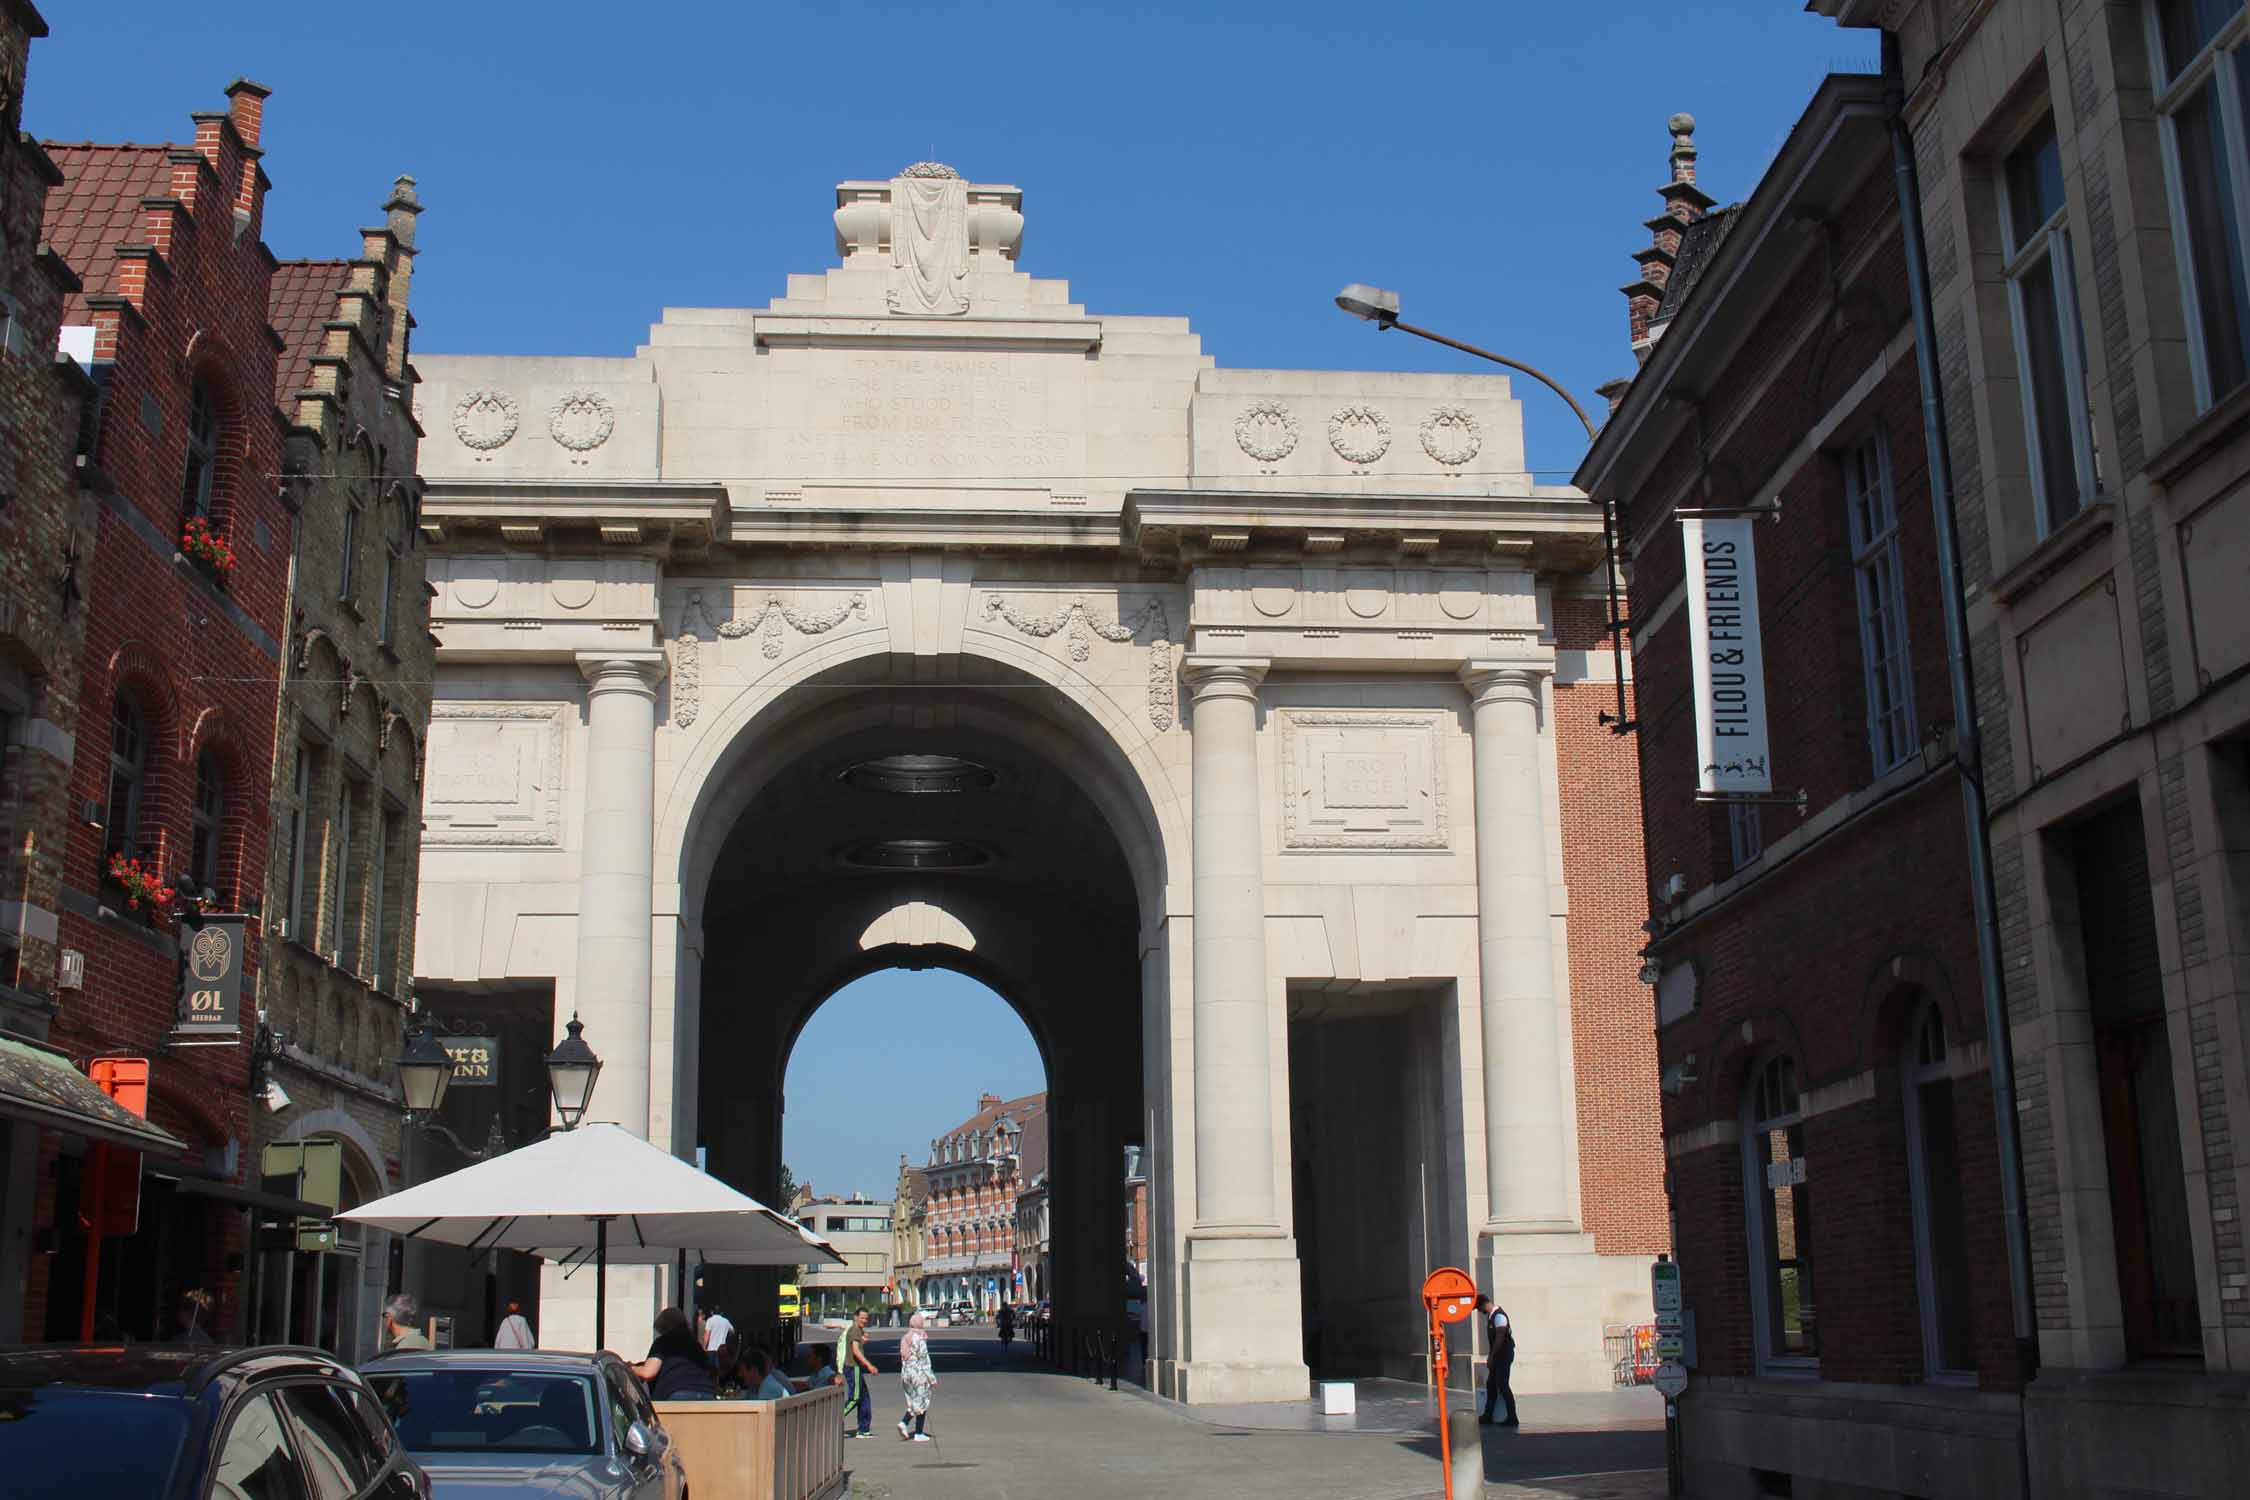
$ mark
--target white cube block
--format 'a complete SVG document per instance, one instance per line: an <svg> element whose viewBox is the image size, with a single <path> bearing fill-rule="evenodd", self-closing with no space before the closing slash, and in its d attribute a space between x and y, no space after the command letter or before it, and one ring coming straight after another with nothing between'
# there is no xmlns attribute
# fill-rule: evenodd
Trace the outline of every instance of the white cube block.
<svg viewBox="0 0 2250 1500"><path fill-rule="evenodd" d="M1323 1416L1351 1415L1356 1413L1356 1388L1351 1382L1325 1381L1318 1383Z"/></svg>

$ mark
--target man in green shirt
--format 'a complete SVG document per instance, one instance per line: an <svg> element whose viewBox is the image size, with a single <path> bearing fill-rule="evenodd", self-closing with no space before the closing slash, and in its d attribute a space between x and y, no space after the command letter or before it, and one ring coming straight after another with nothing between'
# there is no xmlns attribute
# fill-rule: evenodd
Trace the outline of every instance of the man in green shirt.
<svg viewBox="0 0 2250 1500"><path fill-rule="evenodd" d="M432 1341L416 1326L418 1318L418 1300L411 1294L402 1292L390 1298L384 1305L383 1314L390 1349L424 1351L433 1349Z"/></svg>
<svg viewBox="0 0 2250 1500"><path fill-rule="evenodd" d="M867 1355L868 1312L863 1308L856 1312L839 1337L838 1367L846 1381L847 1409L857 1405L857 1432L846 1436L870 1436L872 1424L872 1396L869 1382L877 1369Z"/></svg>

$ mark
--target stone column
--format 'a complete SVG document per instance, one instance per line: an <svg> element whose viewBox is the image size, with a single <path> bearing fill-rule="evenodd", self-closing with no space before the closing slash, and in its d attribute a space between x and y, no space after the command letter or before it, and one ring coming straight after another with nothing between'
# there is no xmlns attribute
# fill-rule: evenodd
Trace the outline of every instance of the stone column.
<svg viewBox="0 0 2250 1500"><path fill-rule="evenodd" d="M648 1133L652 960L655 687L664 666L661 652L636 650L581 654L577 661L589 681L575 992L576 1008L603 1066L587 1119L617 1122L645 1137Z"/></svg>
<svg viewBox="0 0 2250 1500"><path fill-rule="evenodd" d="M1178 1395L1193 1403L1304 1399L1309 1378L1302 1358L1300 1280L1294 1242L1282 1228L1275 1187L1279 1169L1273 1125L1272 995L1264 939L1262 800L1257 754L1257 693L1268 664L1265 660L1196 656L1182 663L1192 698L1192 963L1195 1222L1186 1239L1184 1353Z"/></svg>
<svg viewBox="0 0 2250 1500"><path fill-rule="evenodd" d="M1539 723L1542 680L1552 671L1549 664L1470 662L1459 674L1471 696L1488 1207L1483 1235L1575 1232L1581 1224L1576 1189L1567 1161L1561 1035L1553 980L1550 897Z"/></svg>

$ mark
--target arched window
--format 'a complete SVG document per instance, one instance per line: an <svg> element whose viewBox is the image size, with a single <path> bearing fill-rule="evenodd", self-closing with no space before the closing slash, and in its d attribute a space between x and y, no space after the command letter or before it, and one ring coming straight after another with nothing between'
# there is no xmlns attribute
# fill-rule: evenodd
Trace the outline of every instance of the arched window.
<svg viewBox="0 0 2250 1500"><path fill-rule="evenodd" d="M189 873L195 886L215 892L219 886L220 864L220 844L225 812L225 783L214 758L207 752L198 756L196 763L195 803L193 808Z"/></svg>
<svg viewBox="0 0 2250 1500"><path fill-rule="evenodd" d="M384 549L381 599L379 605L379 641L387 646L393 642L398 619L399 591L408 542L407 529L407 507L402 496L395 495L385 503L383 517Z"/></svg>
<svg viewBox="0 0 2250 1500"><path fill-rule="evenodd" d="M116 696L113 707L112 743L106 821L108 851L126 850L138 853L138 828L146 779L147 737L146 722L136 703L122 690Z"/></svg>
<svg viewBox="0 0 2250 1500"><path fill-rule="evenodd" d="M354 487L347 499L343 515L338 564L338 599L349 601L354 598L356 552L362 503L358 489Z"/></svg>
<svg viewBox="0 0 2250 1500"><path fill-rule="evenodd" d="M1917 1278L1926 1372L1933 1376L1971 1372L1976 1368L1972 1340L1969 1270L1955 1096L1943 1016L1935 1001L1926 1001L1911 1030L1902 1063L1911 1190L1916 1232Z"/></svg>
<svg viewBox="0 0 2250 1500"><path fill-rule="evenodd" d="M1814 1363L1820 1352L1814 1290L1809 1190L1802 1110L1794 1061L1777 1055L1762 1062L1752 1076L1743 1105L1744 1194L1747 1211L1753 1317L1762 1361L1784 1367Z"/></svg>
<svg viewBox="0 0 2250 1500"><path fill-rule="evenodd" d="M187 452L182 494L183 517L211 518L213 489L219 449L219 425L217 408L208 385L199 378L193 385L186 441Z"/></svg>

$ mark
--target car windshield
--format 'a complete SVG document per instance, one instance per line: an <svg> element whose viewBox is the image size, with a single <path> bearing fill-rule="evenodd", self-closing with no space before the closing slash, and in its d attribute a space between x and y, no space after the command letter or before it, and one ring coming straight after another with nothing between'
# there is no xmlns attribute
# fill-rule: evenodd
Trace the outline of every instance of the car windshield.
<svg viewBox="0 0 2250 1500"><path fill-rule="evenodd" d="M5 1492L23 1495L107 1495L158 1496L168 1494L188 1429L191 1407L177 1397L154 1397L135 1392L47 1387L34 1389L0 1388L0 1475L6 1475Z"/></svg>
<svg viewBox="0 0 2250 1500"><path fill-rule="evenodd" d="M595 1454L601 1451L592 1380L577 1374L463 1368L414 1371L368 1371L365 1378L393 1422L401 1444L413 1454L474 1452Z"/></svg>

